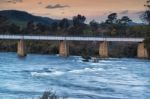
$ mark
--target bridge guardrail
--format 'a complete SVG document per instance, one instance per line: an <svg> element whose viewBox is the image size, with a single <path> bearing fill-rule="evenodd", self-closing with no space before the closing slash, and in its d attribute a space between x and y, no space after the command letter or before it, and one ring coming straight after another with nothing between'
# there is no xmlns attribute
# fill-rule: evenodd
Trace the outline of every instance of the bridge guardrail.
<svg viewBox="0 0 150 99"><path fill-rule="evenodd" d="M54 35L50 36L35 35L0 35L0 39L14 39L18 40L18 39L33 40L65 40L80 41L121 41L128 42L126 41L133 42L141 42L145 39L143 38L129 38L131 37L127 38L113 37L89 37L75 36L52 36Z"/></svg>

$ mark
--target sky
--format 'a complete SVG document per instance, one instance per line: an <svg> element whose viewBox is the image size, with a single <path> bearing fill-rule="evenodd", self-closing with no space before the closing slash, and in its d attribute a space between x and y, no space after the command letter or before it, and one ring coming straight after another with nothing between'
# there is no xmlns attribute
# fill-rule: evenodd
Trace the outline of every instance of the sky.
<svg viewBox="0 0 150 99"><path fill-rule="evenodd" d="M145 5L146 0L0 0L0 10L16 10L27 11L27 12L38 16L42 16L57 19L61 19L65 17L70 19L74 16L80 14L86 16L88 22L94 19L95 20L99 22L105 21L106 19L109 14L114 12L118 13L119 18L123 16L129 16L133 21L138 22L142 22L140 18L140 16L145 10L144 3Z"/></svg>

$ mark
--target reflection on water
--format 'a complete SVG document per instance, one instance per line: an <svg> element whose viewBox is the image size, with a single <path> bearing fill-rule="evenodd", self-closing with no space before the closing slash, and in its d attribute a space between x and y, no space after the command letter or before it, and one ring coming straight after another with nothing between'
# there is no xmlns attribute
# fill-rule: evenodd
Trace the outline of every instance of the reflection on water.
<svg viewBox="0 0 150 99"><path fill-rule="evenodd" d="M78 56L70 56L69 58L65 59L58 56L43 55L29 54L26 58L22 59L17 57L16 53L0 53L0 99L18 99L19 96L27 96L29 97L42 95L40 94L47 89L52 89L56 91L59 96L67 96L71 99L148 99L150 96L150 61L146 60L130 59L125 58L119 59L110 58L106 60L100 60L95 63L91 60L85 63L82 58Z"/></svg>

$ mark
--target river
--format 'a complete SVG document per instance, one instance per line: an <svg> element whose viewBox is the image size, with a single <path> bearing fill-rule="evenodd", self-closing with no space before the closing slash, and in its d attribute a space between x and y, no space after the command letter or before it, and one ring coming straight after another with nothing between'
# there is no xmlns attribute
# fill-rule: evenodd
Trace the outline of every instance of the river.
<svg viewBox="0 0 150 99"><path fill-rule="evenodd" d="M99 62L95 63L91 60L88 62L84 62L80 56L71 56L68 58L63 58L56 55L46 55L30 54L25 58L18 58L16 53L2 53L1 51L0 56L0 99L19 99L19 97L27 97L27 99L32 99L33 96L41 96L45 90L53 90L57 95L62 96L66 96L70 99L150 99L150 61L146 60L135 59L121 58L111 58L103 60L99 60Z"/></svg>

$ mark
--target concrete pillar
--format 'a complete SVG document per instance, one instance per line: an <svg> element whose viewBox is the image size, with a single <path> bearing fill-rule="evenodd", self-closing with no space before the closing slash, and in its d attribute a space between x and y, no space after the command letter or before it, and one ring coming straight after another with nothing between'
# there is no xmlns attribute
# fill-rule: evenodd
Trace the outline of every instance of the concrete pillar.
<svg viewBox="0 0 150 99"><path fill-rule="evenodd" d="M19 40L21 41L18 41L18 45L17 52L18 56L22 57L26 56L26 50L25 45L23 40Z"/></svg>
<svg viewBox="0 0 150 99"><path fill-rule="evenodd" d="M140 43L138 43L137 53L137 57L140 58L148 58L148 52L146 48L144 47L144 43L142 42Z"/></svg>
<svg viewBox="0 0 150 99"><path fill-rule="evenodd" d="M60 41L59 50L59 55L63 57L68 57L69 55L69 47L66 41Z"/></svg>
<svg viewBox="0 0 150 99"><path fill-rule="evenodd" d="M108 42L104 41L105 42L101 42L99 48L99 54L101 58L107 58L108 56Z"/></svg>

